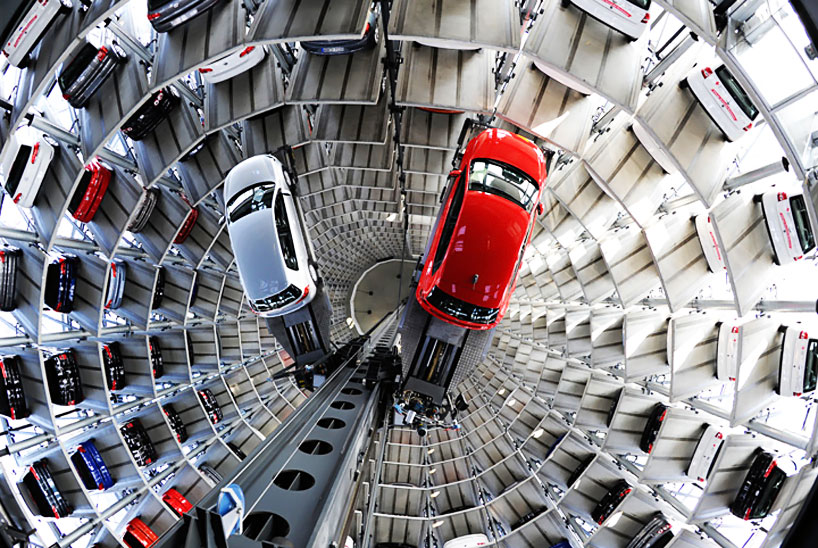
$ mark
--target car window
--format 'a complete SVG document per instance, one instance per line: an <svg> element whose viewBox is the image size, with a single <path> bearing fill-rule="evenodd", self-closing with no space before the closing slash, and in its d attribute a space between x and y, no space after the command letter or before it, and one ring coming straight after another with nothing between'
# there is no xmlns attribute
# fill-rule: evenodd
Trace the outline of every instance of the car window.
<svg viewBox="0 0 818 548"><path fill-rule="evenodd" d="M487 160L475 160L471 165L469 181L469 190L494 194L511 201L528 211L534 207L534 199L538 190L538 186L531 177L512 167L501 163Z"/></svg>
<svg viewBox="0 0 818 548"><path fill-rule="evenodd" d="M449 244L457 222L465 193L465 185L463 182L463 174L454 183L454 194L444 224L436 251L433 263L433 272L437 271L441 265L448 249Z"/></svg>
<svg viewBox="0 0 818 548"><path fill-rule="evenodd" d="M753 121L758 115L758 110L744 90L728 70L722 65L716 69L716 73L720 81L725 87L744 113Z"/></svg>
<svg viewBox="0 0 818 548"><path fill-rule="evenodd" d="M86 42L79 52L69 61L64 64L59 76L58 81L61 90L65 91L80 75L88 66L97 54L98 49L90 43Z"/></svg>
<svg viewBox="0 0 818 548"><path fill-rule="evenodd" d="M815 237L810 224L805 201L802 195L798 195L790 198L791 209L795 225L797 236L802 248L803 253L807 253L815 247Z"/></svg>
<svg viewBox="0 0 818 548"><path fill-rule="evenodd" d="M495 321L499 313L499 309L478 306L461 300L444 292L435 286L427 297L428 302L436 308L457 319L473 323L484 324L489 324Z"/></svg>
<svg viewBox="0 0 818 548"><path fill-rule="evenodd" d="M636 6L645 10L649 9L651 4L651 0L628 0L626 1Z"/></svg>
<svg viewBox="0 0 818 548"><path fill-rule="evenodd" d="M21 145L19 149L16 157L6 178L5 185L5 189L12 198L13 198L17 189L32 151L31 147L27 145Z"/></svg>
<svg viewBox="0 0 818 548"><path fill-rule="evenodd" d="M298 270L298 265L292 232L292 228L290 225L283 193L279 193L275 202L274 214L276 229L279 240L281 252L287 267L293 270Z"/></svg>
<svg viewBox="0 0 818 548"><path fill-rule="evenodd" d="M273 196L275 192L275 184L268 182L264 182L248 187L231 198L226 207L230 222L232 223L251 213L262 210L271 208L272 204Z"/></svg>
<svg viewBox="0 0 818 548"><path fill-rule="evenodd" d="M804 381L803 392L809 392L815 390L818 383L818 339L810 339L807 351L804 375Z"/></svg>

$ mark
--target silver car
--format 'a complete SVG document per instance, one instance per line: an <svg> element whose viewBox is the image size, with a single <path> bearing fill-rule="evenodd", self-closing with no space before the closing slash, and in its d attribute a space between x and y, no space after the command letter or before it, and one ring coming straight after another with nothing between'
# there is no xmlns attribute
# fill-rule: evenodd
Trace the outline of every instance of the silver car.
<svg viewBox="0 0 818 548"><path fill-rule="evenodd" d="M305 237L290 187L290 181L280 161L271 155L259 155L243 161L232 169L225 180L224 194L228 231L242 283L251 309L257 314L268 317L284 315L303 307L313 299L317 290L318 277L310 258Z"/></svg>

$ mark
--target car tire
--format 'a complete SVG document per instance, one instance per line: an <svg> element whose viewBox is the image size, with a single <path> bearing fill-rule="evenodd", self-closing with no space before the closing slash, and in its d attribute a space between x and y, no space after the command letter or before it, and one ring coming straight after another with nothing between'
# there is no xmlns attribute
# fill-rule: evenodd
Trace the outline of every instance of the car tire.
<svg viewBox="0 0 818 548"><path fill-rule="evenodd" d="M561 8L566 9L570 6L570 0L560 0L560 4Z"/></svg>
<svg viewBox="0 0 818 548"><path fill-rule="evenodd" d="M59 13L64 14L70 13L73 9L73 4L72 0L60 0L60 2Z"/></svg>
<svg viewBox="0 0 818 548"><path fill-rule="evenodd" d="M762 202L762 196L761 194L757 194L753 196L753 202L757 204L761 204Z"/></svg>
<svg viewBox="0 0 818 548"><path fill-rule="evenodd" d="M687 77L679 82L679 88L684 90L685 89L689 89L689 83L687 79Z"/></svg>
<svg viewBox="0 0 818 548"><path fill-rule="evenodd" d="M117 58L117 60L120 64L124 64L127 60L128 56L126 52L120 45L116 43L112 43L111 47L113 52Z"/></svg>

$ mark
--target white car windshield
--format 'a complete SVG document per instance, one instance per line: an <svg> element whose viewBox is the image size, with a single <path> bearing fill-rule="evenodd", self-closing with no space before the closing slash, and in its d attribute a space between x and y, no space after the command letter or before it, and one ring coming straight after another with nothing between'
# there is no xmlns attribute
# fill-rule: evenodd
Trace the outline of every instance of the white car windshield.
<svg viewBox="0 0 818 548"><path fill-rule="evenodd" d="M271 208L275 189L274 183L267 182L254 185L246 188L231 198L226 207L229 220L232 223L253 212Z"/></svg>

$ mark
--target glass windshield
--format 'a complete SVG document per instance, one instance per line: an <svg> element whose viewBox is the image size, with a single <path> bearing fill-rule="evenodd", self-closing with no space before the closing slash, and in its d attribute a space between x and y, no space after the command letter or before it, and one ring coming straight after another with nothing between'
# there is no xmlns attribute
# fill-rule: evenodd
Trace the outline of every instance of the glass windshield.
<svg viewBox="0 0 818 548"><path fill-rule="evenodd" d="M275 187L274 183L264 182L247 188L240 192L230 199L226 207L230 222L232 223L253 212L271 208Z"/></svg>
<svg viewBox="0 0 818 548"><path fill-rule="evenodd" d="M818 383L818 339L810 339L807 351L804 375L804 392L809 392L815 390Z"/></svg>
<svg viewBox="0 0 818 548"><path fill-rule="evenodd" d="M723 65L716 69L716 73L720 81L725 87L744 113L752 120L756 118L759 112L747 94L737 81Z"/></svg>
<svg viewBox="0 0 818 548"><path fill-rule="evenodd" d="M651 4L651 0L627 0L627 2L645 10L649 9Z"/></svg>
<svg viewBox="0 0 818 548"><path fill-rule="evenodd" d="M790 198L791 208L796 230L797 236L804 254L812 250L815 246L815 237L812 231L807 212L806 203L802 195L798 195Z"/></svg>
<svg viewBox="0 0 818 548"><path fill-rule="evenodd" d="M489 308L477 306L463 301L442 291L438 287L434 287L427 297L429 303L439 310L457 319L471 323L484 324L489 324L495 321L500 310L496 308Z"/></svg>
<svg viewBox="0 0 818 548"><path fill-rule="evenodd" d="M534 199L538 190L538 186L533 179L516 169L506 165L487 160L475 160L470 167L469 190L484 192L498 195L519 205L527 211L531 210L534 204Z"/></svg>
<svg viewBox="0 0 818 548"><path fill-rule="evenodd" d="M60 89L64 92L74 83L84 70L88 67L95 57L99 50L90 43L86 42L80 51L68 62L64 65L58 78Z"/></svg>
<svg viewBox="0 0 818 548"><path fill-rule="evenodd" d="M17 189L32 151L32 147L25 145L21 145L19 150L5 181L5 188L8 194L13 198Z"/></svg>
<svg viewBox="0 0 818 548"><path fill-rule="evenodd" d="M276 200L274 214L276 229L279 239L281 252L287 267L293 270L298 270L298 265L293 238L284 200L284 194L280 192Z"/></svg>

